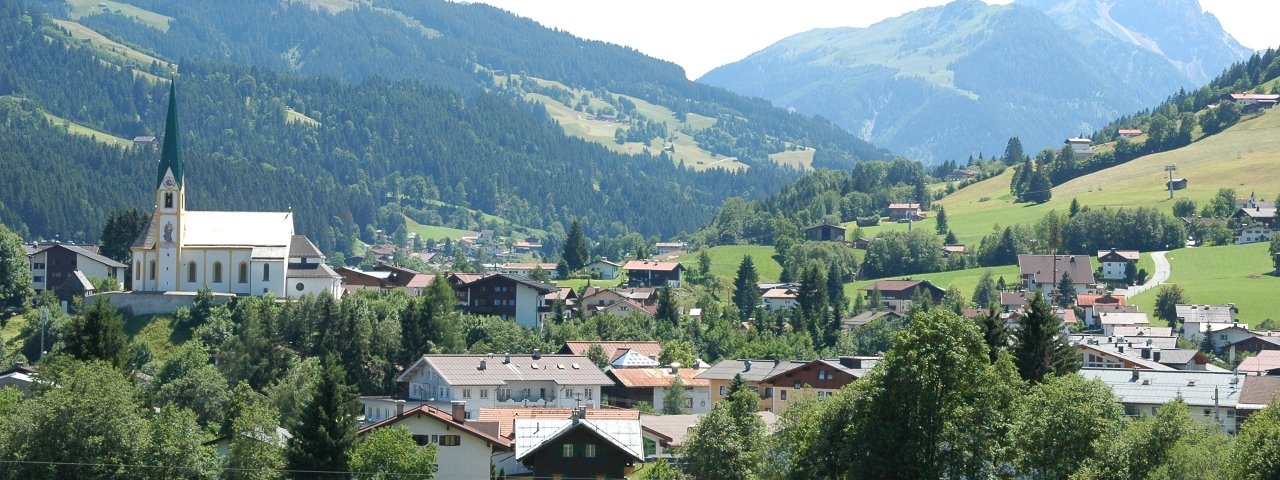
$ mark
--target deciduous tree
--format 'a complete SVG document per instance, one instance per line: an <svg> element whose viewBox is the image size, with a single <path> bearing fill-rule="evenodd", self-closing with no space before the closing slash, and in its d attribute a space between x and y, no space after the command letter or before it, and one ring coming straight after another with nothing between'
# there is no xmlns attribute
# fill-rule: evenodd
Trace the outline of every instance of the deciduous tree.
<svg viewBox="0 0 1280 480"><path fill-rule="evenodd" d="M407 478L432 479L437 471L437 448L434 443L421 447L417 445L409 431L401 425L376 429L366 434L351 453L350 466L358 480L374 480L388 478Z"/></svg>
<svg viewBox="0 0 1280 480"><path fill-rule="evenodd" d="M1033 386L1028 394L1020 399L1015 406L1010 434L1016 441L1015 445L1017 452L1015 463L1020 474L1030 479L1065 479L1075 472L1084 461L1096 454L1101 441L1122 425L1123 409L1108 386L1097 380L1087 380L1076 374L1047 377L1043 383Z"/></svg>

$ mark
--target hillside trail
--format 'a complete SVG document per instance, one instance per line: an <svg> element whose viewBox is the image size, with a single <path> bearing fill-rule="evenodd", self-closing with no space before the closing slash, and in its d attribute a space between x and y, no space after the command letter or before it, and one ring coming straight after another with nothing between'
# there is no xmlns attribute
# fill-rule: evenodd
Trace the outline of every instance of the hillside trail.
<svg viewBox="0 0 1280 480"><path fill-rule="evenodd" d="M1145 284L1133 286L1125 289L1118 289L1113 293L1125 295L1128 299L1167 282L1171 274L1171 267L1166 257L1167 251L1150 252L1155 267L1155 271Z"/></svg>

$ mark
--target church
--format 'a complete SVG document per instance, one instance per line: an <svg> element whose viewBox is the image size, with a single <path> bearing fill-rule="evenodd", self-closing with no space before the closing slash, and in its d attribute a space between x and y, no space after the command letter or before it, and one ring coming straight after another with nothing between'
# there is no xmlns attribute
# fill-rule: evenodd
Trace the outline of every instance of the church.
<svg viewBox="0 0 1280 480"><path fill-rule="evenodd" d="M325 258L307 237L294 233L293 212L188 211L185 199L186 187L176 104L176 87L171 85L166 124L155 184L155 208L146 227L132 245L133 291L150 293L193 292L205 287L218 294L251 295L272 294L278 298L296 298L308 294L341 295L341 277L323 262Z"/></svg>

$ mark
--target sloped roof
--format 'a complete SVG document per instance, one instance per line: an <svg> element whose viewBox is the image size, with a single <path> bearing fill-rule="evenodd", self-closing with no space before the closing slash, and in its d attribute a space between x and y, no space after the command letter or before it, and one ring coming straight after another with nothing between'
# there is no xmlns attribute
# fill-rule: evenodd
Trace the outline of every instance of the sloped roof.
<svg viewBox="0 0 1280 480"><path fill-rule="evenodd" d="M887 310L876 311L874 310L865 312L850 318L842 319L841 323L846 328L863 325L884 317L890 316L902 318L902 314L895 311Z"/></svg>
<svg viewBox="0 0 1280 480"><path fill-rule="evenodd" d="M622 268L629 271L673 271L679 268L683 268L681 264L677 262L663 262L647 261L633 260L627 262Z"/></svg>
<svg viewBox="0 0 1280 480"><path fill-rule="evenodd" d="M424 417L435 420L462 431L499 447L504 450L510 450L512 446L511 441L505 438L494 436L478 428L470 422L466 421L459 422L454 420L451 414L429 405L425 404L406 410L403 414L391 417L360 429L358 434L363 435L373 430L393 425L412 417Z"/></svg>
<svg viewBox="0 0 1280 480"><path fill-rule="evenodd" d="M182 243L187 246L233 246L266 247L288 247L291 243L294 233L293 212L240 212L218 211L188 211L183 214L181 226L182 231Z"/></svg>
<svg viewBox="0 0 1280 480"><path fill-rule="evenodd" d="M293 235L290 240L289 247L289 254L290 258L312 257L325 257L318 248L304 235Z"/></svg>
<svg viewBox="0 0 1280 480"><path fill-rule="evenodd" d="M797 299L797 294L790 290L785 288L775 288L769 290L762 294L762 298L783 299Z"/></svg>
<svg viewBox="0 0 1280 480"><path fill-rule="evenodd" d="M571 431L582 429L591 433L612 445L631 457L635 461L643 460L643 440L640 420L591 419L515 419L515 440L516 460L522 460L537 452L547 445L552 444L555 440Z"/></svg>
<svg viewBox="0 0 1280 480"><path fill-rule="evenodd" d="M1111 386L1116 396L1122 403L1133 404L1160 405L1179 397L1190 406L1209 407L1216 405L1225 406L1235 405L1239 399L1241 388L1237 377L1229 372L1213 372L1170 370L1157 371L1153 370L1140 370L1136 381L1132 370L1124 369L1094 369L1086 368L1080 370L1080 374L1088 379L1099 379Z"/></svg>
<svg viewBox="0 0 1280 480"><path fill-rule="evenodd" d="M661 437L665 440L664 447L678 447L684 444L689 432L700 420L703 414L658 415L653 414L641 414L640 419L644 431Z"/></svg>
<svg viewBox="0 0 1280 480"><path fill-rule="evenodd" d="M511 438L514 432L515 419L570 419L573 414L573 409L569 408L547 407L481 407L476 421L484 423L490 422L499 424L499 435L505 438ZM640 412L636 410L611 408L586 408L585 412L588 419L640 419Z"/></svg>
<svg viewBox="0 0 1280 480"><path fill-rule="evenodd" d="M1082 307L1089 306L1093 306L1097 304L1114 304L1125 305L1127 298L1123 295L1101 294L1078 294L1076 297L1076 304Z"/></svg>
<svg viewBox="0 0 1280 480"><path fill-rule="evenodd" d="M905 209L920 209L920 203L890 203L888 207L890 210Z"/></svg>
<svg viewBox="0 0 1280 480"><path fill-rule="evenodd" d="M666 387L670 386L678 375L685 387L706 387L710 386L709 380L696 377L702 370L691 368L678 368L678 374L672 374L672 367L662 367L660 368L618 368L610 369L607 374L617 379L619 383L628 388L643 388Z"/></svg>
<svg viewBox="0 0 1280 480"><path fill-rule="evenodd" d="M1127 337L1171 337L1174 335L1172 327L1133 326L1121 325L1116 325L1112 331L1113 335Z"/></svg>
<svg viewBox="0 0 1280 480"><path fill-rule="evenodd" d="M520 275L501 273L488 275L462 285L464 287L469 287L494 281L500 279L504 279L533 288L544 295L558 291L558 287L533 280L527 277Z"/></svg>
<svg viewBox="0 0 1280 480"><path fill-rule="evenodd" d="M28 255L33 255L50 250L61 248L85 257L109 267L122 268L126 268L127 265L77 245L61 244L50 244L36 250Z"/></svg>
<svg viewBox="0 0 1280 480"><path fill-rule="evenodd" d="M398 381L408 381L414 372L428 364L450 385L503 385L510 381L552 381L561 385L612 385L612 381L586 357L574 355L542 355L536 360L530 355L475 355L471 354L455 355L434 354L423 356L399 376ZM510 362L504 362L509 356Z"/></svg>
<svg viewBox="0 0 1280 480"><path fill-rule="evenodd" d="M1242 407L1246 405L1252 408L1261 408L1269 404L1280 395L1280 376L1248 376L1246 377L1241 377L1242 385L1238 403Z"/></svg>
<svg viewBox="0 0 1280 480"><path fill-rule="evenodd" d="M322 263L316 264L303 264L289 263L285 277L290 278L341 278L340 275L327 265Z"/></svg>
<svg viewBox="0 0 1280 480"><path fill-rule="evenodd" d="M1255 355L1244 359L1239 365L1237 370L1243 373L1259 373L1264 374L1271 371L1280 369L1280 350L1262 350Z"/></svg>
<svg viewBox="0 0 1280 480"><path fill-rule="evenodd" d="M1148 316L1144 313L1104 313L1098 316L1100 323L1104 325L1146 325L1150 323Z"/></svg>
<svg viewBox="0 0 1280 480"><path fill-rule="evenodd" d="M739 359L741 360L728 359L719 362L710 368L700 373L696 378L711 380L732 380L735 376L740 374L744 381L754 381L758 382L783 372L806 365L808 361L784 361Z"/></svg>
<svg viewBox="0 0 1280 480"><path fill-rule="evenodd" d="M659 361L634 351L627 351L610 363L611 366L619 368L646 367L655 367L660 365Z"/></svg>
<svg viewBox="0 0 1280 480"><path fill-rule="evenodd" d="M1021 276L1031 275L1034 282L1042 284L1047 283L1057 284L1065 274L1069 274L1074 284L1091 284L1095 283L1092 266L1089 257L1084 255L1018 255L1018 264ZM1056 270L1057 276L1053 275Z"/></svg>
<svg viewBox="0 0 1280 480"><path fill-rule="evenodd" d="M912 291L920 286L924 286L930 289L942 291L942 289L934 285L927 280L917 280L906 278L905 279L885 280L881 280L862 287L859 290L870 292L878 288L881 292L893 292Z"/></svg>
<svg viewBox="0 0 1280 480"><path fill-rule="evenodd" d="M599 345L603 348L606 355L611 361L616 359L629 350L636 352L655 359L660 355L662 348L659 342L655 341L567 341L560 351L561 354L585 355L592 345Z"/></svg>
<svg viewBox="0 0 1280 480"><path fill-rule="evenodd" d="M1111 261L1115 262L1124 261L1138 261L1140 257L1140 253L1136 250L1122 250L1111 249L1107 250L1099 250L1097 256L1100 261Z"/></svg>
<svg viewBox="0 0 1280 480"><path fill-rule="evenodd" d="M1234 319L1234 307L1227 305L1180 305L1175 306L1176 316L1184 320L1184 322L1215 323L1233 323Z"/></svg>

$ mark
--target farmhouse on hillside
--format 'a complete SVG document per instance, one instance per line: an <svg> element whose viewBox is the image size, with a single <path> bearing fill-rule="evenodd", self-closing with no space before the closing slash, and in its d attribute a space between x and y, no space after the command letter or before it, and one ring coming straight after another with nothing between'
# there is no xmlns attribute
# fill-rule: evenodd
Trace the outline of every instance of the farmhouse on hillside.
<svg viewBox="0 0 1280 480"><path fill-rule="evenodd" d="M805 239L809 241L843 241L845 238L845 228L829 223L823 223L817 225L811 226L805 229Z"/></svg>

